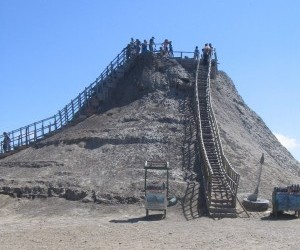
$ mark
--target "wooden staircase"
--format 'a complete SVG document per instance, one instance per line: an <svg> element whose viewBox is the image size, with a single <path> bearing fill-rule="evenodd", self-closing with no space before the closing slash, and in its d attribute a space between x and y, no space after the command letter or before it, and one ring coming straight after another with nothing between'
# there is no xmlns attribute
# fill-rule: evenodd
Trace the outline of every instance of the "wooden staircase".
<svg viewBox="0 0 300 250"><path fill-rule="evenodd" d="M196 80L198 94L196 96L198 105L199 129L199 141L202 157L202 166L207 169L203 172L208 174L205 175L207 204L210 217L217 218L222 218L227 217L234 218L237 216L236 207L236 193L239 177L239 176L232 168L228 168L228 163L226 158L224 155L218 132L217 125L214 116L210 100L210 66L198 64Z"/></svg>
<svg viewBox="0 0 300 250"><path fill-rule="evenodd" d="M135 58L127 55L125 48L117 55L97 78L90 85L68 104L54 115L42 120L9 132L8 133L11 140L11 150L8 152L4 152L3 147L3 135L0 133L0 159L17 152L59 131L67 126L71 125L95 113L102 107L104 102L108 102L112 95L113 90L116 86L119 80L123 77L126 70L128 69Z"/></svg>

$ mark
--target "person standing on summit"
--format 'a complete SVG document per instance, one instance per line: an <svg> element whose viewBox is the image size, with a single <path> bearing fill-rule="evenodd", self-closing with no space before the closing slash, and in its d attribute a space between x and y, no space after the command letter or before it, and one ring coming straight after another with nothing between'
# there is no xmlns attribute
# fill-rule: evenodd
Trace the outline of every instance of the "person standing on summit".
<svg viewBox="0 0 300 250"><path fill-rule="evenodd" d="M144 41L141 45L142 49L141 53L146 53L148 51L147 48L147 42L145 39Z"/></svg>
<svg viewBox="0 0 300 250"><path fill-rule="evenodd" d="M172 41L169 41L169 52L168 53L169 57L174 57L173 50Z"/></svg>
<svg viewBox="0 0 300 250"><path fill-rule="evenodd" d="M149 51L152 52L154 51L154 48L156 45L154 41L155 38L153 36L149 41Z"/></svg>
<svg viewBox="0 0 300 250"><path fill-rule="evenodd" d="M195 47L194 56L194 60L198 60L197 61L199 60L199 56L200 52L198 48L198 46Z"/></svg>
<svg viewBox="0 0 300 250"><path fill-rule="evenodd" d="M168 39L165 39L163 43L162 42L163 49L165 54L168 55L169 52L168 47L169 43Z"/></svg>
<svg viewBox="0 0 300 250"><path fill-rule="evenodd" d="M3 135L4 139L3 140L3 148L4 152L8 152L11 148L10 143L11 143L11 139L10 138L6 132L4 132Z"/></svg>
<svg viewBox="0 0 300 250"><path fill-rule="evenodd" d="M204 48L202 49L203 55L203 65L205 65L209 62L208 61L210 54L210 48L208 44L205 44Z"/></svg>

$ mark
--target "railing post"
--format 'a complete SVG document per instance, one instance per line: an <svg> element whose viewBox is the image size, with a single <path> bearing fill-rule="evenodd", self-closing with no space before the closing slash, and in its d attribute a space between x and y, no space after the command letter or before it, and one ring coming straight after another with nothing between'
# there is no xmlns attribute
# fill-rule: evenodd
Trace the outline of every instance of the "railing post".
<svg viewBox="0 0 300 250"><path fill-rule="evenodd" d="M72 119L73 119L75 114L74 109L74 103L72 99L71 103L72 113Z"/></svg>
<svg viewBox="0 0 300 250"><path fill-rule="evenodd" d="M28 136L29 138L29 127L27 126L25 130L25 135L26 145L30 144L29 143Z"/></svg>
<svg viewBox="0 0 300 250"><path fill-rule="evenodd" d="M78 104L79 111L81 108L81 94L79 94L77 98Z"/></svg>
<svg viewBox="0 0 300 250"><path fill-rule="evenodd" d="M113 73L113 63L111 61L110 66L110 75L114 74Z"/></svg>
<svg viewBox="0 0 300 250"><path fill-rule="evenodd" d="M38 140L37 139L37 134L36 127L36 123L34 123L34 141Z"/></svg>
<svg viewBox="0 0 300 250"><path fill-rule="evenodd" d="M44 136L44 121L42 121L42 125L41 128L42 132L42 136Z"/></svg>
<svg viewBox="0 0 300 250"><path fill-rule="evenodd" d="M54 117L54 122L55 132L57 129L57 123L56 114Z"/></svg>
<svg viewBox="0 0 300 250"><path fill-rule="evenodd" d="M20 130L19 140L18 144L21 145L23 144L23 141L22 136L23 138L22 131L22 127Z"/></svg>
<svg viewBox="0 0 300 250"><path fill-rule="evenodd" d="M14 132L11 133L12 145L13 150L15 147L15 143Z"/></svg>
<svg viewBox="0 0 300 250"><path fill-rule="evenodd" d="M68 115L67 104L64 109L65 119L66 125L68 121Z"/></svg>
<svg viewBox="0 0 300 250"><path fill-rule="evenodd" d="M85 88L84 92L85 102L88 107L87 98L88 100L87 95L87 88Z"/></svg>
<svg viewBox="0 0 300 250"><path fill-rule="evenodd" d="M59 116L61 128L62 128L63 124L62 119L62 115L60 110L59 112Z"/></svg>
<svg viewBox="0 0 300 250"><path fill-rule="evenodd" d="M117 69L126 62L127 51L125 47L108 65L105 69L96 80L96 81L89 85L89 89L85 88L84 92L79 95L77 99L78 103L78 111L77 107L76 99L70 101L72 102L67 105L54 116L50 118L31 124L16 131L16 135L12 133L12 144L14 149L17 145L19 146L26 145L30 144L32 140L36 141L43 137L47 134L47 126L50 133L53 129L56 131L59 127L60 122L60 129L70 121L70 117L74 118L77 113L81 108L85 105L89 106L89 100L93 95L95 91L99 92L104 83L107 79L107 77L111 76L115 71ZM48 127L46 124L49 119L52 119ZM3 142L2 141L0 145L3 146ZM52 125L55 127L52 129ZM3 151L1 147L1 153ZM34 128L31 130L32 126ZM39 125L41 122L41 126ZM51 123L54 122L54 124Z"/></svg>

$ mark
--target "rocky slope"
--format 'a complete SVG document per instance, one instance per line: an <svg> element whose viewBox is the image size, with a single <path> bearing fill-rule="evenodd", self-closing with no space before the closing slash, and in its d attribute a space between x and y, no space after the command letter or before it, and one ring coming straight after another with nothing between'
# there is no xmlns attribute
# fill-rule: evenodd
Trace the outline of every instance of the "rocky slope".
<svg viewBox="0 0 300 250"><path fill-rule="evenodd" d="M259 116L246 105L242 98L238 93L231 79L223 72L219 72L216 80L212 82L212 97L214 110L219 126L221 136L226 154L232 164L241 175L240 188L241 193L254 191L257 181L260 163L258 163L263 152L265 156L265 160L263 166L261 186L260 190L262 194L269 197L274 186L286 185L299 183L299 179L298 175L300 164L293 157L287 149L281 145L277 139Z"/></svg>
<svg viewBox="0 0 300 250"><path fill-rule="evenodd" d="M175 60L161 58L156 55L146 55L139 58L120 81L109 104L102 105L99 112L76 124L67 128L27 149L0 160L0 193L13 195L19 197L40 197L57 196L72 200L94 201L101 203L119 202L124 203L132 203L142 200L144 183L144 164L146 160L162 160L169 161L172 168L170 189L172 196L183 197L186 189L185 180L195 164L194 150L195 134L193 127L192 97L193 73L186 70ZM225 151L231 163L241 175L239 194L252 192L255 187L261 153L265 153L265 161L262 178L261 191L263 195L269 197L274 186L299 183L298 172L300 165L278 141L260 118L242 100L229 77L223 72L219 72L217 79L212 81L212 94L213 104Z"/></svg>

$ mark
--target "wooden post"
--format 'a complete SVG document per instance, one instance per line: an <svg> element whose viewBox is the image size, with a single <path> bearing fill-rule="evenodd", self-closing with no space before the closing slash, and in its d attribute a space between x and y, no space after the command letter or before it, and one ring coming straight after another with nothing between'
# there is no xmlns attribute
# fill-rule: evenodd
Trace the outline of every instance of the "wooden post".
<svg viewBox="0 0 300 250"><path fill-rule="evenodd" d="M19 141L19 143L18 141L19 146L23 144L22 133L22 127L20 130Z"/></svg>
<svg viewBox="0 0 300 250"><path fill-rule="evenodd" d="M72 99L71 103L72 113L72 120L74 117L74 112L75 114L74 109L74 103Z"/></svg>
<svg viewBox="0 0 300 250"><path fill-rule="evenodd" d="M62 119L62 116L61 111L59 111L59 115L60 123L61 127L60 125L61 129L63 125Z"/></svg>
<svg viewBox="0 0 300 250"><path fill-rule="evenodd" d="M80 109L82 105L81 100L81 94L79 94L77 98L78 100L78 105L79 109Z"/></svg>
<svg viewBox="0 0 300 250"><path fill-rule="evenodd" d="M13 150L15 146L14 132L11 132L12 146Z"/></svg>
<svg viewBox="0 0 300 250"><path fill-rule="evenodd" d="M29 143L28 136L29 138L29 127L27 126L25 130L25 135L26 145L30 144Z"/></svg>
<svg viewBox="0 0 300 250"><path fill-rule="evenodd" d="M64 114L65 112L64 116L65 114L65 122L67 125L68 119L68 115L67 104L64 109Z"/></svg>
<svg viewBox="0 0 300 250"><path fill-rule="evenodd" d="M107 65L106 72L106 78L109 74L109 69Z"/></svg>
<svg viewBox="0 0 300 250"><path fill-rule="evenodd" d="M113 63L111 61L110 66L110 72L111 70L110 75L112 75L113 71Z"/></svg>
<svg viewBox="0 0 300 250"><path fill-rule="evenodd" d="M56 114L54 117L55 128L55 132L57 129L57 123Z"/></svg>
<svg viewBox="0 0 300 250"><path fill-rule="evenodd" d="M34 141L38 140L37 139L37 134L36 127L36 123L34 123Z"/></svg>
<svg viewBox="0 0 300 250"><path fill-rule="evenodd" d="M87 99L88 99L87 96L87 88L85 88L84 92L85 102L86 106L88 106Z"/></svg>
<svg viewBox="0 0 300 250"><path fill-rule="evenodd" d="M42 125L41 128L42 132L42 136L44 136L44 121L42 121Z"/></svg>

